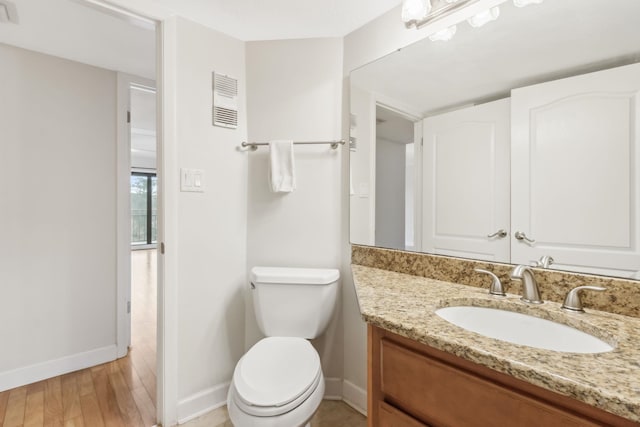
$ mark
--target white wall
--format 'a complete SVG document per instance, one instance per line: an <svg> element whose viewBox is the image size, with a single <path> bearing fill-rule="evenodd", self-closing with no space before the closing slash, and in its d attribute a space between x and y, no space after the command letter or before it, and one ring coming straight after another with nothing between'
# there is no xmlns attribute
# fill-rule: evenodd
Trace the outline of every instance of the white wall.
<svg viewBox="0 0 640 427"><path fill-rule="evenodd" d="M405 245L405 202L406 144L394 142L381 138L376 139L376 165L375 169L376 175L375 179L376 185L376 223L375 244L382 247L404 249Z"/></svg>
<svg viewBox="0 0 640 427"><path fill-rule="evenodd" d="M344 204L340 196L341 180L341 159L346 146L333 151L329 145L295 146L297 189L291 194L273 194L268 187L267 168L268 149L264 148L246 154L249 160L248 217L248 268L258 265L340 268L341 210ZM247 80L249 135L250 141L266 141L274 139L291 139L297 141L319 141L340 139L342 54L342 39L330 38L247 43ZM333 380L328 381L328 394L341 394L342 363L342 346L341 309L338 305L333 321L324 337L313 343L320 352L325 377ZM247 348L261 337L255 321L249 287L244 285L247 296ZM341 269L341 276L350 275L348 267Z"/></svg>
<svg viewBox="0 0 640 427"><path fill-rule="evenodd" d="M0 84L0 251L0 301L2 349L0 353L0 390L114 359L116 352L116 73L54 57L0 44L1 79Z"/></svg>
<svg viewBox="0 0 640 427"><path fill-rule="evenodd" d="M180 18L172 18L165 29L165 63L172 65L166 69L167 103L172 105L165 111L166 126L164 162L166 176L167 229L166 284L165 304L177 304L177 328L174 332L171 325L166 325L169 336L167 346L172 347L171 333L177 334L177 349L169 348L167 369L172 370L171 357L177 358L177 420L183 420L225 403L227 386L237 362L244 352L244 291L246 283L246 187L247 164L246 154L235 150L246 137L245 80L245 56L244 43L202 26ZM239 96L239 124L236 130L212 126L212 71L238 78ZM180 167L204 170L204 193L179 192L179 172ZM171 323L173 312L169 306L166 321ZM168 378L170 390L174 378ZM170 418L164 421L169 425L173 422Z"/></svg>
<svg viewBox="0 0 640 427"><path fill-rule="evenodd" d="M350 90L350 98L351 102L350 109L347 109L353 117L350 121L354 121L350 126L350 136L355 136L355 147L349 154L350 205L349 214L350 235L352 241L375 245L375 166L375 144L375 132L376 106L373 94L353 86Z"/></svg>

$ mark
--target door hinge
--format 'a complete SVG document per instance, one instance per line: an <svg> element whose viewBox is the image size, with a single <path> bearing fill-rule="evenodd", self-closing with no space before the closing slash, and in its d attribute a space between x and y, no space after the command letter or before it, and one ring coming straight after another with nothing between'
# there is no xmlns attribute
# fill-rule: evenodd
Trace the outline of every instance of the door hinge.
<svg viewBox="0 0 640 427"><path fill-rule="evenodd" d="M127 313L130 314L131 312L131 301L127 301Z"/></svg>
<svg viewBox="0 0 640 427"><path fill-rule="evenodd" d="M421 139L420 146L423 147L424 143L424 138L422 137Z"/></svg>
<svg viewBox="0 0 640 427"><path fill-rule="evenodd" d="M129 111L127 111L127 123L131 123L131 112Z"/></svg>
<svg viewBox="0 0 640 427"><path fill-rule="evenodd" d="M161 242L160 245L160 253L163 254L165 253L165 246L164 242Z"/></svg>

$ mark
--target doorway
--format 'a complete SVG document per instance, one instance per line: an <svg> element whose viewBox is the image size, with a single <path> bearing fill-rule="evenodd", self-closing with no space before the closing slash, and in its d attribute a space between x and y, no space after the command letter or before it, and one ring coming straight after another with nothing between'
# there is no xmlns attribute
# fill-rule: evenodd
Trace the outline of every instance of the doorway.
<svg viewBox="0 0 640 427"><path fill-rule="evenodd" d="M417 182L419 170L416 166L416 141L421 141L415 130L415 119L406 114L377 103L376 108L375 145L375 242L376 246L386 247L407 250L416 250L418 243L416 238L415 221L416 213L419 203L416 199L416 189L420 186Z"/></svg>
<svg viewBox="0 0 640 427"><path fill-rule="evenodd" d="M131 271L128 327L130 328L128 355L146 391L154 405L157 385L156 369L157 347L157 251L158 231L158 198L156 116L156 92L153 82L127 76L128 108L126 112L130 153L129 187L130 191L130 251Z"/></svg>

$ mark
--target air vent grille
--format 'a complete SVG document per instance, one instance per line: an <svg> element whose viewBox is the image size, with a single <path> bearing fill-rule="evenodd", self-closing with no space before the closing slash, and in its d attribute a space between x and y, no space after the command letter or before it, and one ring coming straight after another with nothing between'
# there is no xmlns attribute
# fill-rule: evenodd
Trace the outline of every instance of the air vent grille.
<svg viewBox="0 0 640 427"><path fill-rule="evenodd" d="M238 118L237 104L238 88L237 80L225 75L214 73L213 74L213 125L229 128L237 128Z"/></svg>

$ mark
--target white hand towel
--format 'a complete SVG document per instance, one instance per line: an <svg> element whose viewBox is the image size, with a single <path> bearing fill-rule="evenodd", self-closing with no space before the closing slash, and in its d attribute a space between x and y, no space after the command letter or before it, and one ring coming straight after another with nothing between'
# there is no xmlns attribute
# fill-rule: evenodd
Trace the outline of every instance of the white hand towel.
<svg viewBox="0 0 640 427"><path fill-rule="evenodd" d="M293 141L269 141L270 157L270 168L269 175L272 192L293 192L296 188L295 165L293 151Z"/></svg>

